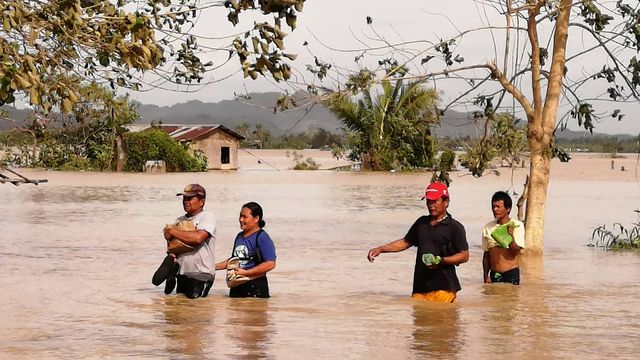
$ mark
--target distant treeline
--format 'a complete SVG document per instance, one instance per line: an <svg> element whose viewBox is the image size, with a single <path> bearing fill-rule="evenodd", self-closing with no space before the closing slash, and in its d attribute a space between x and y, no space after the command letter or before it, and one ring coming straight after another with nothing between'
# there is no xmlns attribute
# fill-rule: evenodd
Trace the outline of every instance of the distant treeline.
<svg viewBox="0 0 640 360"><path fill-rule="evenodd" d="M635 138L625 138L621 139L615 136L595 135L591 137L584 137L577 139L556 138L555 144L569 152L586 152L609 153L636 153L640 152L640 135ZM461 149L467 144L471 143L474 139L470 137L456 138L444 137L446 138L438 138L438 144L440 148Z"/></svg>
<svg viewBox="0 0 640 360"><path fill-rule="evenodd" d="M248 148L275 149L300 149L315 148L319 149L328 147L332 145L343 145L345 138L345 134L335 134L323 129L312 129L306 132L302 132L295 134L285 134L281 136L273 136L270 131L266 130L259 124L252 126L245 123L237 126L234 130L246 138L241 143L241 147Z"/></svg>
<svg viewBox="0 0 640 360"><path fill-rule="evenodd" d="M583 138L571 140L561 138L556 140L556 144L572 152L587 152L610 153L636 153L640 152L640 135L635 138L620 139L614 136L609 137L601 136L596 136L587 138Z"/></svg>

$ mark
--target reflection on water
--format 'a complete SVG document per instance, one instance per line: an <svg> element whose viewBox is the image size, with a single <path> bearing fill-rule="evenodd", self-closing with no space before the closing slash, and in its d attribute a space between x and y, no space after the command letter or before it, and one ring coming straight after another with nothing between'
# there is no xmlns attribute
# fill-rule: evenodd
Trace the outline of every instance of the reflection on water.
<svg viewBox="0 0 640 360"><path fill-rule="evenodd" d="M640 205L640 189L633 183L551 182L544 258L522 259L522 286L482 283L480 228L490 217L489 199L495 190L507 188L509 179L454 179L450 212L465 225L471 249L471 260L457 269L463 288L455 305L426 304L410 298L415 250L380 256L373 265L366 261L366 249L403 236L415 219L426 211L420 199L428 177L423 174L358 174L323 172L239 172L235 173L173 174L160 176L46 173L50 183L38 186L0 186L0 263L2 267L0 305L0 358L301 358L426 358L491 359L498 357L548 359L566 358L599 359L609 357L635 359L639 351L640 313L636 300L640 297L640 253L609 253L584 246L594 226L637 220L631 210ZM229 255L234 235L239 231L237 219L241 204L255 200L263 206L268 229L278 248L278 267L270 278L271 299L230 299L221 275L208 298L191 301L177 295L165 296L161 287L152 287L150 277L165 253L161 228L181 213L180 199L174 195L188 183L196 181L206 186L209 195L206 207L217 216L218 234L215 246L218 260ZM595 186L617 188L605 201L588 195Z"/></svg>
<svg viewBox="0 0 640 360"><path fill-rule="evenodd" d="M406 186L382 185L346 185L333 187L328 204L331 208L339 209L345 212L351 212L363 210L376 211L384 210L388 211L412 209L421 204L422 189L416 189L415 186Z"/></svg>
<svg viewBox="0 0 640 360"><path fill-rule="evenodd" d="M206 303L191 301L182 297L163 297L162 302L156 305L162 312L165 322L161 327L165 336L163 343L169 353L187 355L201 358L206 355L205 348L207 343L215 328L212 324L215 317L215 308Z"/></svg>
<svg viewBox="0 0 640 360"><path fill-rule="evenodd" d="M270 351L270 338L275 335L273 327L270 321L268 300L260 299L234 299L229 302L230 313L226 323L230 330L228 338L230 343L235 343L234 357L241 359L260 359L267 358Z"/></svg>
<svg viewBox="0 0 640 360"><path fill-rule="evenodd" d="M461 332L460 321L457 305L449 305L424 303L416 301L413 307L414 328L413 333L414 341L413 348L418 356L427 356L427 358L451 358L456 356L461 350L465 348L465 334Z"/></svg>

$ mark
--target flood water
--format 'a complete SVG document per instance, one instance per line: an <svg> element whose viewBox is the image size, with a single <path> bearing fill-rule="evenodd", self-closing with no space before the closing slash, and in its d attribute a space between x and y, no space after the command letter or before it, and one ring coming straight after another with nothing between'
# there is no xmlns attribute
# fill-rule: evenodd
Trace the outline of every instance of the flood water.
<svg viewBox="0 0 640 360"><path fill-rule="evenodd" d="M606 252L586 246L594 226L638 220L632 210L640 207L640 187L637 182L552 181L550 185L544 258L524 258L521 287L482 284L480 227L491 218L489 200L492 192L509 187L510 178L453 178L450 213L465 225L471 249L471 260L457 269L463 287L456 305L427 304L410 299L415 248L396 254L383 254L371 265L365 257L370 248L402 237L425 208L419 199L429 176L425 174L365 174L332 172L240 171L165 175L66 173L39 173L35 177L49 177L49 184L13 186L0 184L0 358L80 359L159 358L184 359L295 359L299 358L332 359L482 359L505 358L548 359L637 359L640 348L640 252ZM206 206L218 219L217 261L229 255L234 235L239 231L237 216L243 202L257 201L265 208L266 229L277 244L278 266L270 275L271 299L229 299L221 272L208 299L189 300L177 295L167 296L149 280L165 254L161 228L182 213L181 202L174 195L190 182L203 183L209 194Z"/></svg>

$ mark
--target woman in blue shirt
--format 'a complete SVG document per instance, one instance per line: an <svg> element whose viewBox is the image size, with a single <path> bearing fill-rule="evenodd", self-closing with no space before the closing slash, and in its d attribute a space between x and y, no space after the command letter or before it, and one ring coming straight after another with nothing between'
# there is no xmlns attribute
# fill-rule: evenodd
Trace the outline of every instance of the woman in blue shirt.
<svg viewBox="0 0 640 360"><path fill-rule="evenodd" d="M240 227L242 231L236 236L233 247L231 257L236 257L240 259L239 267L234 270L236 275L242 275L252 279L232 288L231 287L229 297L253 297L266 298L270 297L267 276L265 275L276 267L276 253L274 244L268 233L263 230L265 223L263 219L263 210L261 206L254 202L250 202L242 206L239 218ZM229 259L216 264L216 270L226 269Z"/></svg>

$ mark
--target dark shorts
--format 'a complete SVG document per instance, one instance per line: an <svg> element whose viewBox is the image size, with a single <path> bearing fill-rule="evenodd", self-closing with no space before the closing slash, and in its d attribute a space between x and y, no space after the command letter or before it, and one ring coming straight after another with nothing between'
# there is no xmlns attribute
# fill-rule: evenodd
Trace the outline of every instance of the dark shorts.
<svg viewBox="0 0 640 360"><path fill-rule="evenodd" d="M490 271L490 278L492 283L510 283L514 285L520 285L520 271L518 267L513 269L506 272L498 273L499 272Z"/></svg>
<svg viewBox="0 0 640 360"><path fill-rule="evenodd" d="M229 293L229 297L234 298L252 297L259 298L270 298L267 276L262 276L264 277L257 278L235 287L231 288Z"/></svg>
<svg viewBox="0 0 640 360"><path fill-rule="evenodd" d="M176 275L177 285L176 292L184 294L187 298L194 299L200 297L206 297L208 294L213 284L213 281L203 281L190 278L183 275Z"/></svg>

